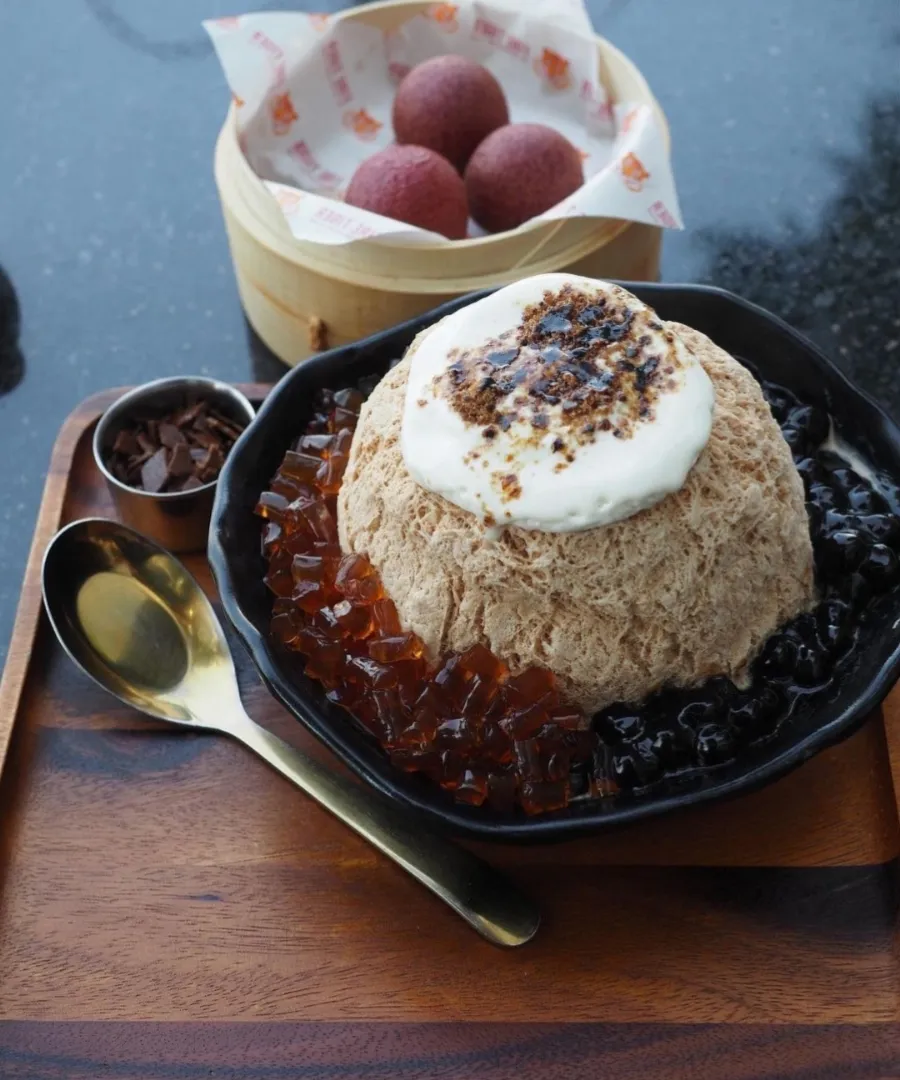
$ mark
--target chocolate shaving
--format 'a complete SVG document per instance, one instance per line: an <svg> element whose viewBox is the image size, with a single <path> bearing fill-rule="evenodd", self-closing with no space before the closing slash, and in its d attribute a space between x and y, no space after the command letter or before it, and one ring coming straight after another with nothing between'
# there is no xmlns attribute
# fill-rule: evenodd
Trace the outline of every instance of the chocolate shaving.
<svg viewBox="0 0 900 1080"><path fill-rule="evenodd" d="M173 449L180 444L184 444L185 438L180 429L173 424L164 422L159 425L159 438L162 444L167 447Z"/></svg>
<svg viewBox="0 0 900 1080"><path fill-rule="evenodd" d="M243 429L242 423L222 413L207 401L201 400L161 413L136 415L117 433L104 460L111 474L122 483L153 493L191 491L216 479L230 450Z"/></svg>
<svg viewBox="0 0 900 1080"><path fill-rule="evenodd" d="M138 431L135 436L137 442L144 454L149 456L155 452L156 448L155 442L148 435L142 431Z"/></svg>
<svg viewBox="0 0 900 1080"><path fill-rule="evenodd" d="M193 473L195 464L192 458L190 450L185 442L181 442L172 447L172 451L168 463L168 468L169 472L172 477L183 478Z"/></svg>
<svg viewBox="0 0 900 1080"><path fill-rule="evenodd" d="M163 490L168 479L167 455L165 448L159 448L144 464L141 468L141 484L144 490L153 493L157 493Z"/></svg>
<svg viewBox="0 0 900 1080"><path fill-rule="evenodd" d="M123 430L117 434L113 447L113 452L127 456L134 456L140 453L140 447L137 440L132 432Z"/></svg>

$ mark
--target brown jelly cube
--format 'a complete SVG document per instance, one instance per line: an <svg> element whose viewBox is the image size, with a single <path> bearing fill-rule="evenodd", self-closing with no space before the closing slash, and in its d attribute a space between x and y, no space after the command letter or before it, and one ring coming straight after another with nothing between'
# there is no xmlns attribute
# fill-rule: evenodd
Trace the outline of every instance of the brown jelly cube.
<svg viewBox="0 0 900 1080"><path fill-rule="evenodd" d="M333 404L349 411L359 414L364 400L364 395L358 390L350 388L337 391L333 396Z"/></svg>
<svg viewBox="0 0 900 1080"><path fill-rule="evenodd" d="M389 598L384 597L373 602L372 607L372 614L375 631L381 637L399 636L403 631L395 605Z"/></svg>
<svg viewBox="0 0 900 1080"><path fill-rule="evenodd" d="M398 684L413 682L420 688L424 685L427 669L426 661L420 657L395 661L392 665L397 672Z"/></svg>
<svg viewBox="0 0 900 1080"><path fill-rule="evenodd" d="M321 458L332 451L335 441L335 436L326 433L322 434L308 434L301 437L296 444L296 450L300 453Z"/></svg>
<svg viewBox="0 0 900 1080"><path fill-rule="evenodd" d="M291 556L315 552L315 541L311 534L303 528L299 530L295 527L291 531L291 525L295 523L288 521L287 530L281 545L281 549Z"/></svg>
<svg viewBox="0 0 900 1080"><path fill-rule="evenodd" d="M509 814L514 810L517 792L517 779L512 773L502 773L492 772L488 777L487 803L491 809L499 813Z"/></svg>
<svg viewBox="0 0 900 1080"><path fill-rule="evenodd" d="M323 585L319 582L312 580L302 580L294 581L291 598L302 610L311 614L319 612L328 599Z"/></svg>
<svg viewBox="0 0 900 1080"><path fill-rule="evenodd" d="M344 407L338 406L331 415L328 421L328 428L329 432L337 432L343 429L348 429L352 431L356 426L358 418L358 413Z"/></svg>
<svg viewBox="0 0 900 1080"><path fill-rule="evenodd" d="M397 683L397 671L390 665L380 664L368 657L354 656L348 664L348 676L367 690L389 689L395 687Z"/></svg>
<svg viewBox="0 0 900 1080"><path fill-rule="evenodd" d="M333 576L333 567L329 567L326 558L313 551L307 553L295 555L293 559L291 568L295 581L313 581L319 584L323 584Z"/></svg>
<svg viewBox="0 0 900 1080"><path fill-rule="evenodd" d="M272 491L265 491L260 496L255 508L254 513L267 520L273 520L279 522L283 522L289 506L288 500L282 495Z"/></svg>
<svg viewBox="0 0 900 1080"><path fill-rule="evenodd" d="M522 808L529 814L536 814L565 808L569 799L569 787L566 781L551 782L527 781L521 785L519 798Z"/></svg>
<svg viewBox="0 0 900 1080"><path fill-rule="evenodd" d="M405 633L399 635L375 639L369 642L369 654L375 659L384 663L389 663L401 660L421 657L423 650L422 643L418 636L411 633Z"/></svg>
<svg viewBox="0 0 900 1080"><path fill-rule="evenodd" d="M333 703L347 710L352 712L356 710L360 703L360 699L358 689L354 684L346 682L342 682L326 693L327 699Z"/></svg>
<svg viewBox="0 0 900 1080"><path fill-rule="evenodd" d="M329 688L337 687L341 683L346 663L345 651L338 643L320 647L314 652L309 655L305 669L308 676L316 679Z"/></svg>
<svg viewBox="0 0 900 1080"><path fill-rule="evenodd" d="M374 569L366 556L351 554L342 559L335 578L335 585L339 592L349 599L364 603L370 603L381 598L383 594L380 581Z"/></svg>
<svg viewBox="0 0 900 1080"><path fill-rule="evenodd" d="M501 722L501 726L509 733L510 737L516 740L530 739L536 736L548 722L548 714L539 705L535 704L522 709L512 710Z"/></svg>
<svg viewBox="0 0 900 1080"><path fill-rule="evenodd" d="M416 713L413 719L400 733L397 744L404 747L412 747L424 749L433 747L437 725L437 721L434 715L421 711Z"/></svg>
<svg viewBox="0 0 900 1080"><path fill-rule="evenodd" d="M320 410L315 413L312 418L306 429L308 433L327 432L329 420L329 414L325 411Z"/></svg>
<svg viewBox="0 0 900 1080"><path fill-rule="evenodd" d="M270 626L272 635L278 642L287 647L291 647L298 641L298 628L291 614L284 612L273 616Z"/></svg>
<svg viewBox="0 0 900 1080"><path fill-rule="evenodd" d="M312 616L310 623L324 639L333 642L342 642L346 645L346 636L345 631L338 618L335 614L333 608L326 605L322 607Z"/></svg>
<svg viewBox="0 0 900 1080"><path fill-rule="evenodd" d="M466 715L484 717L499 691L500 685L498 681L492 678L476 674L469 683L462 710Z"/></svg>
<svg viewBox="0 0 900 1080"><path fill-rule="evenodd" d="M415 701L415 709L426 708L430 710L436 715L443 718L448 718L459 715L459 711L436 684L433 680L422 682L420 691Z"/></svg>
<svg viewBox="0 0 900 1080"><path fill-rule="evenodd" d="M419 677L407 677L405 671L398 676L397 692L403 707L408 713L412 712L421 693L424 673ZM394 665L399 667L402 665Z"/></svg>
<svg viewBox="0 0 900 1080"><path fill-rule="evenodd" d="M345 459L349 457L353 439L353 429L341 429L331 436L332 441L329 451L329 456L339 456Z"/></svg>
<svg viewBox="0 0 900 1080"><path fill-rule="evenodd" d="M440 751L441 771L440 782L445 789L452 791L458 786L466 767L465 757L459 751L450 749Z"/></svg>
<svg viewBox="0 0 900 1080"><path fill-rule="evenodd" d="M283 530L281 524L273 520L266 522L262 534L262 539L261 550L263 555L266 556L273 552L280 544L283 537Z"/></svg>
<svg viewBox="0 0 900 1080"><path fill-rule="evenodd" d="M327 494L336 494L340 488L347 463L347 457L342 454L335 454L320 462L316 477L316 481L320 489Z"/></svg>
<svg viewBox="0 0 900 1080"><path fill-rule="evenodd" d="M348 600L344 599L334 604L331 610L338 624L348 636L358 639L362 639L368 636L372 628L371 610L368 606L355 604Z"/></svg>
<svg viewBox="0 0 900 1080"><path fill-rule="evenodd" d="M271 566L263 579L267 587L278 597L290 597L293 591L294 585L293 579L289 570Z"/></svg>
<svg viewBox="0 0 900 1080"><path fill-rule="evenodd" d="M516 740L513 745L513 752L516 773L523 779L532 780L540 780L544 775L539 743L533 739Z"/></svg>
<svg viewBox="0 0 900 1080"><path fill-rule="evenodd" d="M476 806L483 804L487 797L488 791L488 779L486 774L480 770L464 769L454 792L454 796L457 801Z"/></svg>
<svg viewBox="0 0 900 1080"><path fill-rule="evenodd" d="M548 781L559 781L566 780L569 775L570 769L570 761L569 756L564 750L558 749L552 752L547 756L544 767L544 775Z"/></svg>
<svg viewBox="0 0 900 1080"><path fill-rule="evenodd" d="M461 653L460 660L460 665L467 675L478 675L488 681L498 682L508 677L508 667L501 661L484 645L478 644Z"/></svg>
<svg viewBox="0 0 900 1080"><path fill-rule="evenodd" d="M506 765L513 761L513 743L509 736L500 726L499 722L494 719L488 719L483 723L480 735L480 750L487 760L498 765Z"/></svg>
<svg viewBox="0 0 900 1080"><path fill-rule="evenodd" d="M460 664L460 655L453 654L448 657L436 673L433 680L435 688L446 700L454 712L461 710L469 689L466 675Z"/></svg>
<svg viewBox="0 0 900 1080"><path fill-rule="evenodd" d="M272 480L270 486L272 491L285 497L289 503L293 501L303 494L303 485L279 473Z"/></svg>
<svg viewBox="0 0 900 1080"><path fill-rule="evenodd" d="M436 729L435 740L442 748L452 749L462 754L468 754L476 745L476 733L471 724L465 717L455 717L448 719L442 720Z"/></svg>
<svg viewBox="0 0 900 1080"><path fill-rule="evenodd" d="M526 706L542 700L547 708L555 705L556 687L555 677L547 668L531 667L517 675L510 678L505 685L505 692L509 701L513 704L519 706ZM550 698L555 700L546 700Z"/></svg>
<svg viewBox="0 0 900 1080"><path fill-rule="evenodd" d="M337 529L335 519L321 500L307 505L300 505L299 510L299 515L306 527L317 541L337 542Z"/></svg>
<svg viewBox="0 0 900 1080"><path fill-rule="evenodd" d="M406 717L398 696L395 689L373 691L369 696L372 702L374 715L378 728L378 735L383 745L388 748L397 744L399 734L406 725Z"/></svg>
<svg viewBox="0 0 900 1080"><path fill-rule="evenodd" d="M298 630L295 646L298 651L310 656L322 649L331 647L337 644L321 628L305 622Z"/></svg>
<svg viewBox="0 0 900 1080"><path fill-rule="evenodd" d="M273 481L272 487L285 495L290 500L289 512L293 517L296 507L303 503L315 500L317 496L315 488L310 485L278 473Z"/></svg>
<svg viewBox="0 0 900 1080"><path fill-rule="evenodd" d="M321 461L319 456L298 451L287 451L279 473L286 477L307 484L314 484Z"/></svg>

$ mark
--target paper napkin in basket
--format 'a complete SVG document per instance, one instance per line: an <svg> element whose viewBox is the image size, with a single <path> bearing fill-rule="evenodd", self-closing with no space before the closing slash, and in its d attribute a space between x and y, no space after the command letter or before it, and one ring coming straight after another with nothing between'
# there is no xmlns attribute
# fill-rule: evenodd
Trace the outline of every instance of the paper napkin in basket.
<svg viewBox="0 0 900 1080"><path fill-rule="evenodd" d="M600 78L596 44L582 0L534 0L526 14L502 1L460 0L456 3L435 3L387 33L356 18L277 12L230 17L205 22L235 99L240 143L251 167L266 183L297 239L333 245L390 237L392 243L451 243L448 239L343 203L340 197L360 162L392 142L391 105L398 83L412 66L440 53L460 53L486 66L500 82L510 104L511 121L543 123L563 133L583 155L586 183L576 192L540 217L550 220L580 216L617 218L681 229L682 223L664 136L649 105L611 102Z"/></svg>

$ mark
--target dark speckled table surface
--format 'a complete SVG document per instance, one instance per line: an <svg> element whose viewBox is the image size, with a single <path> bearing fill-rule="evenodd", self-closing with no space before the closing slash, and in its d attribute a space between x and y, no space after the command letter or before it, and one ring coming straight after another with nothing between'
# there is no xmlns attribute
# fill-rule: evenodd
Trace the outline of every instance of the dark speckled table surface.
<svg viewBox="0 0 900 1080"><path fill-rule="evenodd" d="M11 279L21 307L21 351L5 347L0 356L0 656L5 651L50 450L61 421L81 399L96 390L172 373L206 373L229 379L275 379L283 369L248 332L237 298L212 175L212 147L227 104L226 88L199 20L241 10L241 5L219 0L25 0L0 4L0 263ZM687 230L665 237L663 279L715 283L761 303L812 336L840 364L900 418L900 114L900 4L895 0L760 0L742 4L734 0L594 0L595 24L642 67L671 121L675 169ZM295 1L248 8L305 6ZM314 0L317 11L342 6Z"/></svg>

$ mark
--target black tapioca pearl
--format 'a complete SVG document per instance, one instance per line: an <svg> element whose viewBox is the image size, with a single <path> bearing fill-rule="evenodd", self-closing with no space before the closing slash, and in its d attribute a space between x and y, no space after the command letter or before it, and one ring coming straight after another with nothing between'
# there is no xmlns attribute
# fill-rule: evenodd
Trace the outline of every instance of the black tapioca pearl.
<svg viewBox="0 0 900 1080"><path fill-rule="evenodd" d="M736 742L733 732L726 727L714 724L706 724L697 733L694 748L695 754L699 763L705 765L719 764L733 757L736 747Z"/></svg>
<svg viewBox="0 0 900 1080"><path fill-rule="evenodd" d="M808 437L806 432L792 426L785 426L782 430L783 438L790 448L794 456L804 455L810 446Z"/></svg>
<svg viewBox="0 0 900 1080"><path fill-rule="evenodd" d="M763 388L764 395L776 420L782 422L787 416L791 409L798 404L797 399L788 391L773 384L764 383Z"/></svg>
<svg viewBox="0 0 900 1080"><path fill-rule="evenodd" d="M867 546L857 530L849 528L829 529L826 515L825 533L817 539L816 552L826 573L841 573L856 570L864 556Z"/></svg>
<svg viewBox="0 0 900 1080"><path fill-rule="evenodd" d="M848 603L843 600L833 598L826 600L820 605L816 614L818 637L824 648L833 655L841 650L849 641L851 637L851 625L852 612Z"/></svg>
<svg viewBox="0 0 900 1080"><path fill-rule="evenodd" d="M838 502L835 490L830 485L819 480L810 484L808 491L808 501L813 504L825 510L838 508Z"/></svg>
<svg viewBox="0 0 900 1080"><path fill-rule="evenodd" d="M790 409L785 424L804 432L811 447L818 448L828 436L830 424L826 413L812 406L803 405Z"/></svg>
<svg viewBox="0 0 900 1080"><path fill-rule="evenodd" d="M875 585L882 587L896 583L900 570L900 563L895 552L884 544L874 544L866 552L860 566L861 571L865 578Z"/></svg>
<svg viewBox="0 0 900 1080"><path fill-rule="evenodd" d="M856 525L865 537L869 538L874 543L885 544L891 547L897 547L900 542L900 520L892 514L873 513L875 514L862 514L856 520Z"/></svg>

